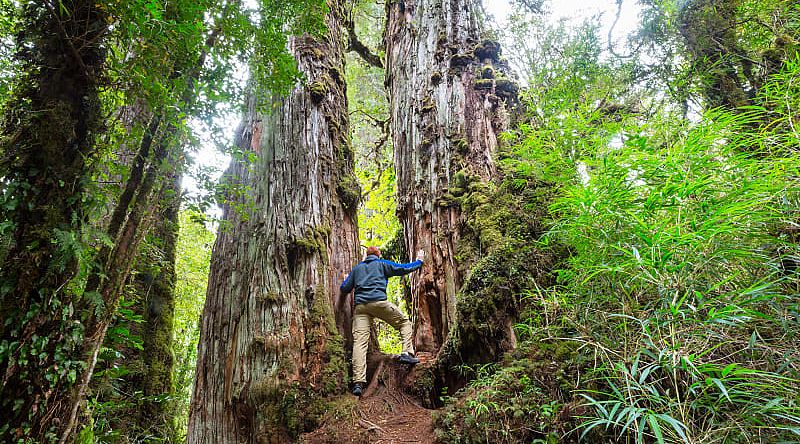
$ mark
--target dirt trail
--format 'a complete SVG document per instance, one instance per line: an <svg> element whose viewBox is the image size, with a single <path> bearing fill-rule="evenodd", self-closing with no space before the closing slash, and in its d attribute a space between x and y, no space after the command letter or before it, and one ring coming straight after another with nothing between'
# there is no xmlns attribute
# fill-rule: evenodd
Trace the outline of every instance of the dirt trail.
<svg viewBox="0 0 800 444"><path fill-rule="evenodd" d="M321 428L302 437L301 442L309 444L337 443L364 444L399 444L403 443L434 444L433 420L431 415L433 411L422 407L419 401L408 394L406 388L413 384L416 377L432 361L433 357L421 354L421 362L415 369L398 363L396 355L377 355L372 357L372 361L377 367L361 399L351 396L343 402L350 402L350 407L345 415L334 415L328 418Z"/></svg>

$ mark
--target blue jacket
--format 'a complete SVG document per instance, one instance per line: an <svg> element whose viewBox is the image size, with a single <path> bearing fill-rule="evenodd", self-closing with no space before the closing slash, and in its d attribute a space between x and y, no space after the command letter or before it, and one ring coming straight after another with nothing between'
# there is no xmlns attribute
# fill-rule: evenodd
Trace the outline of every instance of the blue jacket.
<svg viewBox="0 0 800 444"><path fill-rule="evenodd" d="M419 260L406 264L400 264L382 259L374 255L368 255L364 261L356 265L341 285L340 290L345 294L355 289L355 304L387 300L386 289L389 277L400 276L410 273L420 268L424 262Z"/></svg>

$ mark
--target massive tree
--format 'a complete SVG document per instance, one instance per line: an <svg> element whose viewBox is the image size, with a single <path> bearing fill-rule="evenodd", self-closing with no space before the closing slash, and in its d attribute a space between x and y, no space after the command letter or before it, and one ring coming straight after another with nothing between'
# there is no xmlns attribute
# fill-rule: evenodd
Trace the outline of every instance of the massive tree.
<svg viewBox="0 0 800 444"><path fill-rule="evenodd" d="M313 426L315 415L322 414L314 403L326 395L341 392L346 381L347 365L345 355L350 339L351 300L339 296L338 284L359 255L355 214L360 193L353 172L343 69L345 38L342 28L342 6L333 0L326 18L327 30L323 36L293 36L289 46L307 80L283 98L255 85L235 141L243 154L233 160L226 174L224 217L214 249L206 303L203 315L196 382L190 409L189 443L287 442L303 430Z"/></svg>
<svg viewBox="0 0 800 444"><path fill-rule="evenodd" d="M406 252L425 250L427 266L410 278L415 331L415 346L418 351L438 352L456 321L456 293L463 284L466 271L474 258L460 254L459 247L465 228L462 212L457 200L472 182L488 181L497 174L493 158L498 142L497 136L506 126L505 100L515 96L516 88L513 82L500 75L499 44L482 38L477 1L467 0L445 1L414 0L403 2L387 2L388 19L385 34L386 64L386 84L389 91L392 141L394 146L398 191L398 215L404 229Z"/></svg>

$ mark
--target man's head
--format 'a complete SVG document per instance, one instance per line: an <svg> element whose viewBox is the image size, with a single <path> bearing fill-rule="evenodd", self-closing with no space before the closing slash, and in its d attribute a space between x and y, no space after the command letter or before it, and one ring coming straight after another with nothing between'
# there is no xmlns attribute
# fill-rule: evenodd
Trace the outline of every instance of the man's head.
<svg viewBox="0 0 800 444"><path fill-rule="evenodd" d="M380 257L381 255L380 249L378 247L374 246L369 246L366 251L366 256L373 255Z"/></svg>

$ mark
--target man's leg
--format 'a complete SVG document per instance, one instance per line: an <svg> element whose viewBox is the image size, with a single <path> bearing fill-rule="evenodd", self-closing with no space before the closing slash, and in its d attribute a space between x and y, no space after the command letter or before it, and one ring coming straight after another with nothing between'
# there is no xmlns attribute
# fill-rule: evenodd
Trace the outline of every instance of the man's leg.
<svg viewBox="0 0 800 444"><path fill-rule="evenodd" d="M359 304L355 306L352 331L354 340L353 349L353 383L366 384L366 358L370 334L371 316L366 311L363 304Z"/></svg>
<svg viewBox="0 0 800 444"><path fill-rule="evenodd" d="M402 352L414 356L414 351L412 337L413 331L413 327L411 322L400 309L389 301L371 302L369 309L371 315L383 320L400 332L402 340Z"/></svg>

